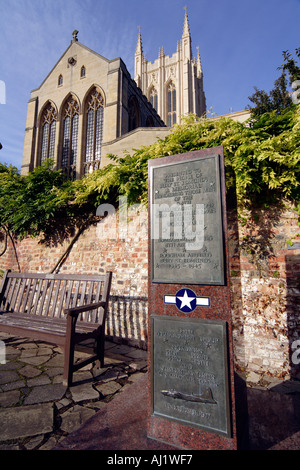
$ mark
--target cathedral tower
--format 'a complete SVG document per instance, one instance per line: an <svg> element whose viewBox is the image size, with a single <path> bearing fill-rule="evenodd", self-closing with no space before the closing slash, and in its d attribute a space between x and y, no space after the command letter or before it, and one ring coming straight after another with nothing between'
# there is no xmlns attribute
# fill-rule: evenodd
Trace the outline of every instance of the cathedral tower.
<svg viewBox="0 0 300 470"><path fill-rule="evenodd" d="M139 30L137 45L135 55L135 80L138 86L151 103L167 126L170 127L177 123L181 123L181 116L193 113L201 117L206 111L206 105L205 96L203 88L203 75L199 50L195 59L192 55L191 36L190 32L187 12L185 12L183 31L180 43L178 42L176 52L171 56L165 56L163 46L159 51L159 57L152 63L147 61L146 56L143 52L141 33Z"/></svg>

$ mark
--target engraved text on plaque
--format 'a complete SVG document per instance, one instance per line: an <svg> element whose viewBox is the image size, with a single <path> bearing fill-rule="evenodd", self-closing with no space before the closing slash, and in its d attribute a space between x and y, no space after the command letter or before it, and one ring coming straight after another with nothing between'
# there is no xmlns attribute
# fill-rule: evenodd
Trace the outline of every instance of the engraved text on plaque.
<svg viewBox="0 0 300 470"><path fill-rule="evenodd" d="M158 316L153 315L152 321L152 407L154 415L164 417L211 431L230 436L231 430L229 404L227 357L227 341L226 322L174 317Z"/></svg>
<svg viewBox="0 0 300 470"><path fill-rule="evenodd" d="M224 285L224 265L222 212L220 180L219 155L215 155L167 164L152 168L151 203L151 272L152 282L212 285Z"/></svg>

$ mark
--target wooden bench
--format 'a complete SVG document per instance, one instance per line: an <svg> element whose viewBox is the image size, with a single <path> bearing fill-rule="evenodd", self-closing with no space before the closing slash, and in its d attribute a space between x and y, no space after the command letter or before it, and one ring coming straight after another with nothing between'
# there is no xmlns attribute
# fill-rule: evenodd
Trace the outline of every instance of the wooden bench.
<svg viewBox="0 0 300 470"><path fill-rule="evenodd" d="M64 371L63 384L69 387L72 383L73 372L92 362L99 360L102 368L104 364L104 352L105 324L111 285L112 273L108 272L103 275L40 274L30 273L14 273L7 269L4 274L0 289L0 330L20 336L56 344L62 347L64 351ZM74 364L74 350L76 345L89 338L95 338L95 355Z"/></svg>

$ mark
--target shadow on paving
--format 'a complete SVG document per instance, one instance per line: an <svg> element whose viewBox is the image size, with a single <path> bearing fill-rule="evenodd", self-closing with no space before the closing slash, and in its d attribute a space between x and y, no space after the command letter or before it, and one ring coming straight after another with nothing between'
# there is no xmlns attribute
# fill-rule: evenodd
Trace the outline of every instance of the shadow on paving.
<svg viewBox="0 0 300 470"><path fill-rule="evenodd" d="M5 359L0 365L0 450L48 450L53 448L59 441L78 428L88 419L104 407L118 394L135 381L138 375L147 371L147 352L121 344L106 342L106 349L105 366L98 369L96 364L90 364L74 374L74 380L72 386L68 388L63 385L63 353L57 346L42 342L29 340L1 333L0 339L5 345ZM91 352L89 346L85 347L76 353L75 359L81 359Z"/></svg>
<svg viewBox="0 0 300 470"><path fill-rule="evenodd" d="M248 388L247 392L249 421L249 436L250 440L249 445L250 449L257 450L264 450L268 449L277 450L296 450L300 449L300 382L287 381L273 387L269 390L262 390L254 388Z"/></svg>
<svg viewBox="0 0 300 470"><path fill-rule="evenodd" d="M149 449L168 450L173 448L148 439L146 433L146 422L148 402L147 385L147 352L139 349L107 342L106 349L105 367L101 369L89 365L86 369L75 373L73 387L67 388L62 385L63 356L56 346L9 336L0 336L6 345L6 363L0 365L0 450L101 449L127 449L138 450ZM249 443L248 450L292 450L300 448L300 381L285 381L269 388L247 387ZM80 351L78 358L85 353Z"/></svg>

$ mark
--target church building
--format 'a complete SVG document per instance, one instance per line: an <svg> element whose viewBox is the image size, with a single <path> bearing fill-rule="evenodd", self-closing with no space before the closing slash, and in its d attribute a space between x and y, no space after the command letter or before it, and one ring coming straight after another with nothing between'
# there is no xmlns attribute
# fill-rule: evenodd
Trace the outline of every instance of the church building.
<svg viewBox="0 0 300 470"><path fill-rule="evenodd" d="M55 168L62 168L71 179L80 178L106 165L110 161L106 156L110 153L122 157L123 152L156 142L157 137L164 138L175 123L180 123L181 115L193 113L199 116L205 114L206 108L203 87L203 76L199 52L196 58L192 57L191 39L187 13L185 14L182 38L176 51L171 57L165 56L163 48L159 51L159 58L153 63L148 62L142 48L141 34L139 31L135 57L135 76L133 80L121 58L109 60L85 46L78 41L78 31L73 31L73 38L69 46L39 87L32 91L28 104L21 174L26 174L48 158L53 158Z"/></svg>
<svg viewBox="0 0 300 470"><path fill-rule="evenodd" d="M191 39L187 13L185 13L183 32L181 41L177 43L177 50L171 57L164 54L164 48L159 49L159 58L152 63L147 61L146 56L143 52L141 34L139 33L135 57L135 80L138 86L146 96L168 127L181 122L181 116L192 113L202 117L206 112L206 102L203 87L203 75L199 50L196 58L193 58L192 52Z"/></svg>

